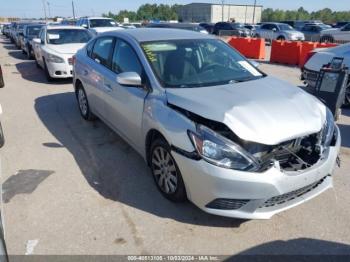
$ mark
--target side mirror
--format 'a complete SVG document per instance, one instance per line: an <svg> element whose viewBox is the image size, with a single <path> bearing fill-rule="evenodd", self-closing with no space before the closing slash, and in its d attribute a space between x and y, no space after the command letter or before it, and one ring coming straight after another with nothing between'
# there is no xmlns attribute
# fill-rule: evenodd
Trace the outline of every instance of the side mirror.
<svg viewBox="0 0 350 262"><path fill-rule="evenodd" d="M275 28L272 29L273 32L277 32L277 29Z"/></svg>
<svg viewBox="0 0 350 262"><path fill-rule="evenodd" d="M118 74L116 79L117 83L124 86L128 86L141 87L142 85L142 81L140 75L135 72L126 72Z"/></svg>
<svg viewBox="0 0 350 262"><path fill-rule="evenodd" d="M41 44L41 39L37 38L35 38L34 37L33 42L37 44Z"/></svg>
<svg viewBox="0 0 350 262"><path fill-rule="evenodd" d="M255 68L259 68L260 67L260 63L254 60L249 60L249 61Z"/></svg>
<svg viewBox="0 0 350 262"><path fill-rule="evenodd" d="M87 24L83 24L80 26L87 29L88 28Z"/></svg>

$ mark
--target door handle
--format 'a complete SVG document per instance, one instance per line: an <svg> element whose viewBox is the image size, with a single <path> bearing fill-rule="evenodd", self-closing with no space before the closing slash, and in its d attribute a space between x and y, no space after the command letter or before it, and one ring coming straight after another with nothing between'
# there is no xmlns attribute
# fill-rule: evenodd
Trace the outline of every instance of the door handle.
<svg viewBox="0 0 350 262"><path fill-rule="evenodd" d="M104 88L105 88L107 92L111 92L112 90L112 86L109 84L104 84Z"/></svg>

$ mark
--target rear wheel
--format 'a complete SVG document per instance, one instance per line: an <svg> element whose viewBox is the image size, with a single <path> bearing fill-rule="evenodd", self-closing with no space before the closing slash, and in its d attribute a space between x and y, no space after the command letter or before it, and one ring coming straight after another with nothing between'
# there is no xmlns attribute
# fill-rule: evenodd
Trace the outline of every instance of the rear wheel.
<svg viewBox="0 0 350 262"><path fill-rule="evenodd" d="M88 121L92 121L96 118L92 112L91 113L85 90L84 89L82 85L80 83L76 89L76 96L79 108L80 113L83 118Z"/></svg>
<svg viewBox="0 0 350 262"><path fill-rule="evenodd" d="M152 143L150 153L150 162L151 168L155 182L158 188L164 197L174 202L184 202L187 198L185 186L180 172L175 161L171 154L171 150L169 144L162 138L158 138Z"/></svg>
<svg viewBox="0 0 350 262"><path fill-rule="evenodd" d="M334 39L333 36L322 36L320 40L321 43L334 43Z"/></svg>
<svg viewBox="0 0 350 262"><path fill-rule="evenodd" d="M280 36L276 39L280 41L285 41L285 37L284 36Z"/></svg>

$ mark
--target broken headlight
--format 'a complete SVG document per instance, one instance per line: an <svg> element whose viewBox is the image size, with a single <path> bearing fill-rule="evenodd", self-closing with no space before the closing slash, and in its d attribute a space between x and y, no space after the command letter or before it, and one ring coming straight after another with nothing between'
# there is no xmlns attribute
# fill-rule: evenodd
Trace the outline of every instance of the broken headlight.
<svg viewBox="0 0 350 262"><path fill-rule="evenodd" d="M245 171L255 171L259 169L259 165L257 160L253 156L238 145L224 137L212 130L202 125L197 125L197 132L188 131L188 133L190 138L198 153L203 159L212 164L225 168L238 170Z"/></svg>
<svg viewBox="0 0 350 262"><path fill-rule="evenodd" d="M335 128L334 118L333 115L329 109L327 107L326 117L326 121L322 130L322 145L325 147L329 147L333 139L334 132Z"/></svg>

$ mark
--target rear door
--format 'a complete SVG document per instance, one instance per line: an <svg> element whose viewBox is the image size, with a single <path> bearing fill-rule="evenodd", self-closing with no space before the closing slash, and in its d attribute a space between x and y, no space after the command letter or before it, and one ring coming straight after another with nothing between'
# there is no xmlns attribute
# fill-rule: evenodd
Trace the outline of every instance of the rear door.
<svg viewBox="0 0 350 262"><path fill-rule="evenodd" d="M116 78L118 74L126 72L135 72L142 77L144 74L142 65L136 53L130 44L123 40L117 39L112 58L112 73L105 75L105 82L109 84L111 88L108 99L106 104L108 117L109 121L118 132L131 144L137 149L141 150L141 146L143 143L141 134L144 105L144 100L148 93L146 88L131 86L122 86L117 83Z"/></svg>
<svg viewBox="0 0 350 262"><path fill-rule="evenodd" d="M82 65L82 69L79 74L83 76L85 90L87 94L90 106L93 112L103 119L107 120L106 113L105 101L111 90L110 86L104 82L105 75L110 72L111 64L111 57L115 41L114 37L108 36L104 36L96 39L93 46L87 46L93 49L87 55L87 60L85 64L86 65Z"/></svg>

